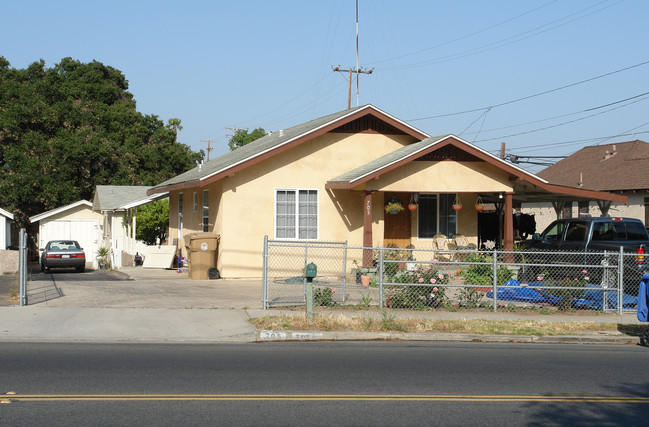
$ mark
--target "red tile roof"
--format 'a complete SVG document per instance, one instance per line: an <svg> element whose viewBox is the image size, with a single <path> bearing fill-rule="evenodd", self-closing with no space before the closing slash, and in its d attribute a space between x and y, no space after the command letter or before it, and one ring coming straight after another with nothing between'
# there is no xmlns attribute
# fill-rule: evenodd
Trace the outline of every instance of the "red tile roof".
<svg viewBox="0 0 649 427"><path fill-rule="evenodd" d="M566 158L541 171L537 175L553 184L570 186L593 190L604 191L644 190L649 188L649 143L639 140L626 142L585 147Z"/></svg>

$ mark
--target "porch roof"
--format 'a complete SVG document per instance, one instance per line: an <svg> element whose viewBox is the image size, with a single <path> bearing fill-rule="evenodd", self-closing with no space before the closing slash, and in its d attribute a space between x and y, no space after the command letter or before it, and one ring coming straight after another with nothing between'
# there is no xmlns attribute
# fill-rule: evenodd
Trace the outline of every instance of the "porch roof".
<svg viewBox="0 0 649 427"><path fill-rule="evenodd" d="M148 196L147 191L153 187L147 186L127 186L97 185L92 206L93 210L98 212L111 211L119 211L143 205L162 198L166 197L168 193L164 193Z"/></svg>
<svg viewBox="0 0 649 427"><path fill-rule="evenodd" d="M583 189L553 184L474 145L451 134L429 138L413 143L352 170L330 180L326 184L327 189L351 189L422 157L448 146L455 147L475 159L487 162L509 173L514 189L513 200L517 202L550 201L595 200L613 201L627 203L627 197L622 195ZM481 195L485 201L498 201L498 194L490 195ZM447 159L439 158L441 162Z"/></svg>

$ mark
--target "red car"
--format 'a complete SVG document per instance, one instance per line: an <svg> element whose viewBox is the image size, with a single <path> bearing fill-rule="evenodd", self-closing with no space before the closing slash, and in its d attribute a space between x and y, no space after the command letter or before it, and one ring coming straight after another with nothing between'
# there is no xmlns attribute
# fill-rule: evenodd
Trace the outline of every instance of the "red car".
<svg viewBox="0 0 649 427"><path fill-rule="evenodd" d="M47 243L46 247L41 250L41 271L49 271L50 268L74 268L79 272L84 272L86 263L85 253L77 241L69 240L55 240Z"/></svg>

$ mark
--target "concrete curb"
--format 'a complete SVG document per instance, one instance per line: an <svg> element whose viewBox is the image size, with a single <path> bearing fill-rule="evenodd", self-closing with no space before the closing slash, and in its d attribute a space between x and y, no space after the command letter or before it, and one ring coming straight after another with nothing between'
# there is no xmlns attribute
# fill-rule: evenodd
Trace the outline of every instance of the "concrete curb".
<svg viewBox="0 0 649 427"><path fill-rule="evenodd" d="M369 341L373 340L392 341L420 341L443 342L460 342L531 343L560 344L587 344L622 345L639 345L639 337L623 335L597 335L551 336L501 335L466 334L440 333L409 333L387 332L365 332L345 331L329 332L256 330L255 342L286 341Z"/></svg>

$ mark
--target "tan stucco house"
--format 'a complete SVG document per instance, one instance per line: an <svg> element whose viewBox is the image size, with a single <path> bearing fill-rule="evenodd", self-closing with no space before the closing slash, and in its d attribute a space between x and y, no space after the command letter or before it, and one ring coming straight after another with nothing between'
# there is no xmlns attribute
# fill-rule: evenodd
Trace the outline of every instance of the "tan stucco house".
<svg viewBox="0 0 649 427"><path fill-rule="evenodd" d="M220 235L217 266L224 278L261 277L263 239L295 240L346 241L351 245L432 248L435 234L463 234L475 243L477 239L478 212L473 206L479 196L486 203L495 203L504 213L504 248L513 247L512 204L530 200L581 199L627 201L625 196L554 185L453 135L431 136L372 105L365 105L325 116L288 129L279 130L151 188L146 194L153 195L168 192L170 201L170 244L175 244L185 253L183 237L190 233L205 231ZM417 210L406 209L395 215L387 214L383 206L390 200L400 200L403 206L415 201ZM459 202L464 206L456 211L452 206Z"/></svg>

